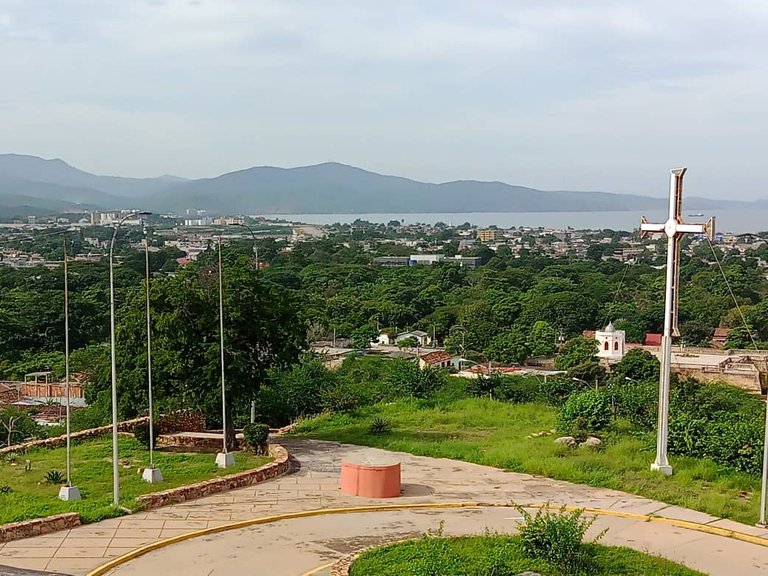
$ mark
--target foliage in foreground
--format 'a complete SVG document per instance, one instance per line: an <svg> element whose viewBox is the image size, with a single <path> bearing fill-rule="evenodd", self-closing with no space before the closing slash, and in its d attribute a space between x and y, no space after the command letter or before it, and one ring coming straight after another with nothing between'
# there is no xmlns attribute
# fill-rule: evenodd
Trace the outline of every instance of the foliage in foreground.
<svg viewBox="0 0 768 576"><path fill-rule="evenodd" d="M533 559L543 559L564 573L569 574L588 567L589 561L584 540L586 533L597 518L583 519L583 510L566 511L564 507L555 513L547 507L538 509L534 516L524 508L518 506L517 510L524 517L518 528L521 546L525 555ZM596 544L605 532L601 532L590 542Z"/></svg>
<svg viewBox="0 0 768 576"><path fill-rule="evenodd" d="M527 556L520 538L506 535L493 535L452 538L431 535L427 535L417 540L396 544L364 552L352 565L350 571L351 576L470 576L512 576L529 570L548 576L564 576L575 573L564 571L543 558L531 558ZM588 574L595 576L702 576L700 573L670 561L622 547L610 547L593 544L584 544L584 556L588 558Z"/></svg>

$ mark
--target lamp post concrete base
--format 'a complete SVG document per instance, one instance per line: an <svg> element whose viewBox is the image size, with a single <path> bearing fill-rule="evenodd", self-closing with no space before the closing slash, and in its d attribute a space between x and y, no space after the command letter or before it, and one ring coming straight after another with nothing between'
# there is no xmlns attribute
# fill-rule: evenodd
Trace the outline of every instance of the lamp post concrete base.
<svg viewBox="0 0 768 576"><path fill-rule="evenodd" d="M224 469L233 467L235 464L234 454L230 453L225 453L221 452L216 454L216 465L220 468Z"/></svg>
<svg viewBox="0 0 768 576"><path fill-rule="evenodd" d="M673 468L669 465L660 465L656 463L651 463L651 470L659 472L666 476L671 476L673 473Z"/></svg>
<svg viewBox="0 0 768 576"><path fill-rule="evenodd" d="M81 500L81 495L78 487L74 486L61 486L58 496L60 500L65 501L77 501Z"/></svg>
<svg viewBox="0 0 768 576"><path fill-rule="evenodd" d="M163 477L161 472L159 468L144 468L142 475L142 480L146 482L151 484L163 482Z"/></svg>

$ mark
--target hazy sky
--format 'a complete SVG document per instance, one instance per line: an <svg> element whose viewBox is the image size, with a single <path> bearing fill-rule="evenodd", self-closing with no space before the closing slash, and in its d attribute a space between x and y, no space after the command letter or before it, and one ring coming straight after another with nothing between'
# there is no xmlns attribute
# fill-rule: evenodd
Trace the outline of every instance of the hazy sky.
<svg viewBox="0 0 768 576"><path fill-rule="evenodd" d="M504 181L547 189L592 189L665 195L669 167L682 164L689 166L686 193L715 197L745 198L768 197L768 0L527 0L469 1L436 0L376 2L363 0L0 0L0 151L61 158L91 172L136 176L170 173L190 177L210 176L255 165L295 166L331 160L428 181L467 178Z"/></svg>

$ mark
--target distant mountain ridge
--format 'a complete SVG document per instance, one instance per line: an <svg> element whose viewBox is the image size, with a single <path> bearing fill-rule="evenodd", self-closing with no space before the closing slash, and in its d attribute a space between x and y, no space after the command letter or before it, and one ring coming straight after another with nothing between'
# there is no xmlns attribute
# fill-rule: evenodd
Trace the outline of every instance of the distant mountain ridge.
<svg viewBox="0 0 768 576"><path fill-rule="evenodd" d="M665 208L666 199L604 192L548 191L496 182L461 180L437 184L421 182L397 176L385 175L338 163L328 163L292 168L261 166L228 173L212 178L186 180L171 176L144 179L94 175L73 167L59 159L48 160L32 156L0 154L0 206L7 206L11 198L36 206L47 201L51 210L59 210L60 206L85 204L103 209L140 208L161 212L180 211L186 208L206 209L212 213L275 214L308 213L348 213L572 212L601 211L655 210ZM736 207L750 205L745 202L729 202L690 197L685 200L685 210L703 210L726 205Z"/></svg>

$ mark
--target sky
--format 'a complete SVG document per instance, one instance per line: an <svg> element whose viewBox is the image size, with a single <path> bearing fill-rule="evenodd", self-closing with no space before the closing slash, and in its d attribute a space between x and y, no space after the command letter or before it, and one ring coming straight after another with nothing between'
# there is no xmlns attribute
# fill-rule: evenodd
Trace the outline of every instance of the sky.
<svg viewBox="0 0 768 576"><path fill-rule="evenodd" d="M667 193L669 168L687 165L686 193L716 198L745 199L768 198L768 3L764 0L434 0L381 2L345 0L0 0L0 152L60 158L89 172L139 177L172 174L191 178L211 176L256 165L295 166L334 161L435 183L458 179L498 180L542 189L595 190L663 196Z"/></svg>

